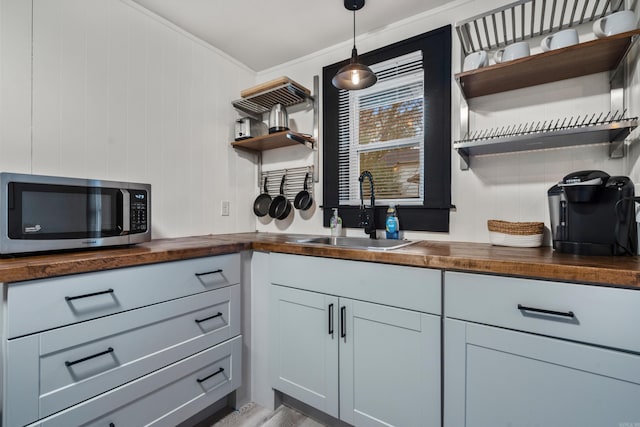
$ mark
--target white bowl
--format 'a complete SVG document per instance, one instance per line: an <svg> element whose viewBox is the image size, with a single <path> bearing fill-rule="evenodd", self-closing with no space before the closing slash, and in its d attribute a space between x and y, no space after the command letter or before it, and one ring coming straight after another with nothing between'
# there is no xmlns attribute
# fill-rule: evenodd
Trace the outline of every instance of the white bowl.
<svg viewBox="0 0 640 427"><path fill-rule="evenodd" d="M500 246L523 247L538 247L542 245L543 238L543 234L527 235L513 235L497 232L491 232L490 230L489 235L491 244Z"/></svg>

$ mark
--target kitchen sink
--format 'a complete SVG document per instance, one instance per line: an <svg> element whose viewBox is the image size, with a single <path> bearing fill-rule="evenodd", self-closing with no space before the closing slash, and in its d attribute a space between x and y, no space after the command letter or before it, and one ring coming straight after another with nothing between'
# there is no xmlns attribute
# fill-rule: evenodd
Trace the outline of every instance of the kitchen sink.
<svg viewBox="0 0 640 427"><path fill-rule="evenodd" d="M323 245L346 248L373 250L379 250L384 251L393 250L413 244L416 242L405 240L393 240L375 239L355 237L317 237L313 238L302 238L289 241L288 243Z"/></svg>

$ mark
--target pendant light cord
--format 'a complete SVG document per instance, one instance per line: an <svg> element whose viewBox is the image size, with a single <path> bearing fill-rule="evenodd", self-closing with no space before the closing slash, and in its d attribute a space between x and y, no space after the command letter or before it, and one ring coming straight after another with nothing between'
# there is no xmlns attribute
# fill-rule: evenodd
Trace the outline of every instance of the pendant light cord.
<svg viewBox="0 0 640 427"><path fill-rule="evenodd" d="M356 21L355 19L356 11L354 8L353 13L353 41L354 45L353 46L355 50L356 44L355 40L356 38L356 29L355 27Z"/></svg>

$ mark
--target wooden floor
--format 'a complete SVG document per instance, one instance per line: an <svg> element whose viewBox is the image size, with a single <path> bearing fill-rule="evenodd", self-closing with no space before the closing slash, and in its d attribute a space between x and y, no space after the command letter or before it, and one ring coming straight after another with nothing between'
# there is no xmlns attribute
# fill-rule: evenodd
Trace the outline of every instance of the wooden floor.
<svg viewBox="0 0 640 427"><path fill-rule="evenodd" d="M214 423L211 427L324 427L324 425L309 418L295 410L286 406L281 406L274 411L271 411L261 406L254 403L250 403L243 406L236 411L230 413L220 420Z"/></svg>

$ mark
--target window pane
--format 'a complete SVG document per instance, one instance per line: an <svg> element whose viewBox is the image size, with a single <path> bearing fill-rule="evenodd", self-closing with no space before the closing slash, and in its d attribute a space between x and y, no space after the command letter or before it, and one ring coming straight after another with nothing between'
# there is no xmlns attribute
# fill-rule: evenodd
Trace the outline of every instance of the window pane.
<svg viewBox="0 0 640 427"><path fill-rule="evenodd" d="M360 172L367 170L371 172L374 178L375 188L376 199L407 199L420 197L419 184L421 179L420 152L419 147L398 148L360 153ZM366 182L363 188L364 197L370 197L369 187Z"/></svg>
<svg viewBox="0 0 640 427"><path fill-rule="evenodd" d="M363 145L365 144L417 137L421 136L423 131L423 98L377 106L370 108L364 108L359 111L359 144Z"/></svg>

